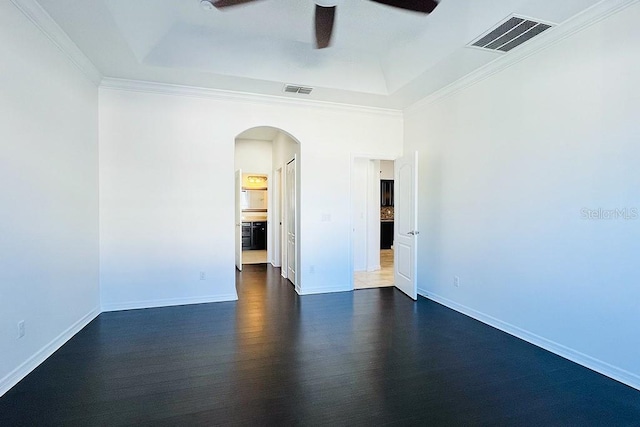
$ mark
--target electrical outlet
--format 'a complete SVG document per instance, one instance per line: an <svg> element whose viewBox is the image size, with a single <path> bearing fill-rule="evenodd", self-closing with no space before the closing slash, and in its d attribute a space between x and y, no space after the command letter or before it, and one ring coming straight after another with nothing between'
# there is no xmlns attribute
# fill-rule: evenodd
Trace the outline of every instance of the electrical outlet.
<svg viewBox="0 0 640 427"><path fill-rule="evenodd" d="M460 280L458 276L454 276L454 285L455 287L459 287L460 283Z"/></svg>
<svg viewBox="0 0 640 427"><path fill-rule="evenodd" d="M204 272L200 272L200 280L206 280L206 273Z"/></svg>
<svg viewBox="0 0 640 427"><path fill-rule="evenodd" d="M19 321L17 325L17 337L20 338L24 337L25 335L25 321L23 320L21 321Z"/></svg>

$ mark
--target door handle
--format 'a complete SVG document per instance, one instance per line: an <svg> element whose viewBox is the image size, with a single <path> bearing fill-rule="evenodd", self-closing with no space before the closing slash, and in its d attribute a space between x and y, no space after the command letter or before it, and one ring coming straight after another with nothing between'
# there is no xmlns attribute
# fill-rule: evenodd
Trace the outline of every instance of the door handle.
<svg viewBox="0 0 640 427"><path fill-rule="evenodd" d="M415 230L417 231L410 231L406 234L410 235L414 235L414 236L419 234L419 231Z"/></svg>

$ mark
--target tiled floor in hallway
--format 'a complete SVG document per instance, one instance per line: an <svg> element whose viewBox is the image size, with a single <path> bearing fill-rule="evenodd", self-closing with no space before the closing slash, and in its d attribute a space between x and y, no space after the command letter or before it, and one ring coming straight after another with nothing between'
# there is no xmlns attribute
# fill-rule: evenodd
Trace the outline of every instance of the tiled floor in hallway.
<svg viewBox="0 0 640 427"><path fill-rule="evenodd" d="M242 264L262 264L267 263L267 250L243 250L242 257L243 255Z"/></svg>
<svg viewBox="0 0 640 427"><path fill-rule="evenodd" d="M358 271L354 273L354 285L355 289L361 289L381 287L390 286L394 286L394 254L393 249L380 250L380 257L381 269L372 272Z"/></svg>

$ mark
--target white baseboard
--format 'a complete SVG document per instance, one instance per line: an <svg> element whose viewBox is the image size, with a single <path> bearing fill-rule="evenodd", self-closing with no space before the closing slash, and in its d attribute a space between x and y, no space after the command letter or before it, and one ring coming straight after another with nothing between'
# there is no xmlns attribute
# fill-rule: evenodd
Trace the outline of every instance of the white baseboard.
<svg viewBox="0 0 640 427"><path fill-rule="evenodd" d="M309 288L306 287L297 293L300 295L307 295L328 293L339 292L347 292L353 291L353 285L348 284L341 286L324 286Z"/></svg>
<svg viewBox="0 0 640 427"><path fill-rule="evenodd" d="M423 289L418 288L418 294L472 318L530 343L606 376L636 389L640 390L640 376L570 348L488 315Z"/></svg>
<svg viewBox="0 0 640 427"><path fill-rule="evenodd" d="M102 306L102 311L106 312L137 309L153 308L171 306L196 304L235 301L238 299L237 294L229 294L209 296L165 299L138 301L133 301L120 303L104 304Z"/></svg>
<svg viewBox="0 0 640 427"><path fill-rule="evenodd" d="M378 271L381 270L381 265L379 264L374 266L373 266L367 269L367 273L368 272Z"/></svg>
<svg viewBox="0 0 640 427"><path fill-rule="evenodd" d="M125 310L130 309L146 308L179 305L231 301L237 300L237 294L230 294L205 297L191 298L168 299L164 300L140 301L115 304L109 304L102 306L102 310L97 307L88 313L68 328L15 369L0 380L0 397L3 395L44 361L102 312Z"/></svg>
<svg viewBox="0 0 640 427"><path fill-rule="evenodd" d="M3 395L31 372L42 363L70 339L100 314L100 309L96 307L73 324L50 342L44 346L23 363L0 380L0 397Z"/></svg>

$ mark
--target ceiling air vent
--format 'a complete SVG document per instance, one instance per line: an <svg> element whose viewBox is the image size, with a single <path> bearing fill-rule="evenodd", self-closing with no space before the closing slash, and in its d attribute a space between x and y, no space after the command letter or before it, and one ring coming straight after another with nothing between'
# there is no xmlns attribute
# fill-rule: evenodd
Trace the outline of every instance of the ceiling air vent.
<svg viewBox="0 0 640 427"><path fill-rule="evenodd" d="M312 92L313 88L287 84L284 87L284 92L287 93L296 93L301 94L308 95Z"/></svg>
<svg viewBox="0 0 640 427"><path fill-rule="evenodd" d="M544 23L528 18L516 16L512 16L499 24L488 32L469 44L469 46L484 49L501 52L507 52L554 26L548 23Z"/></svg>

